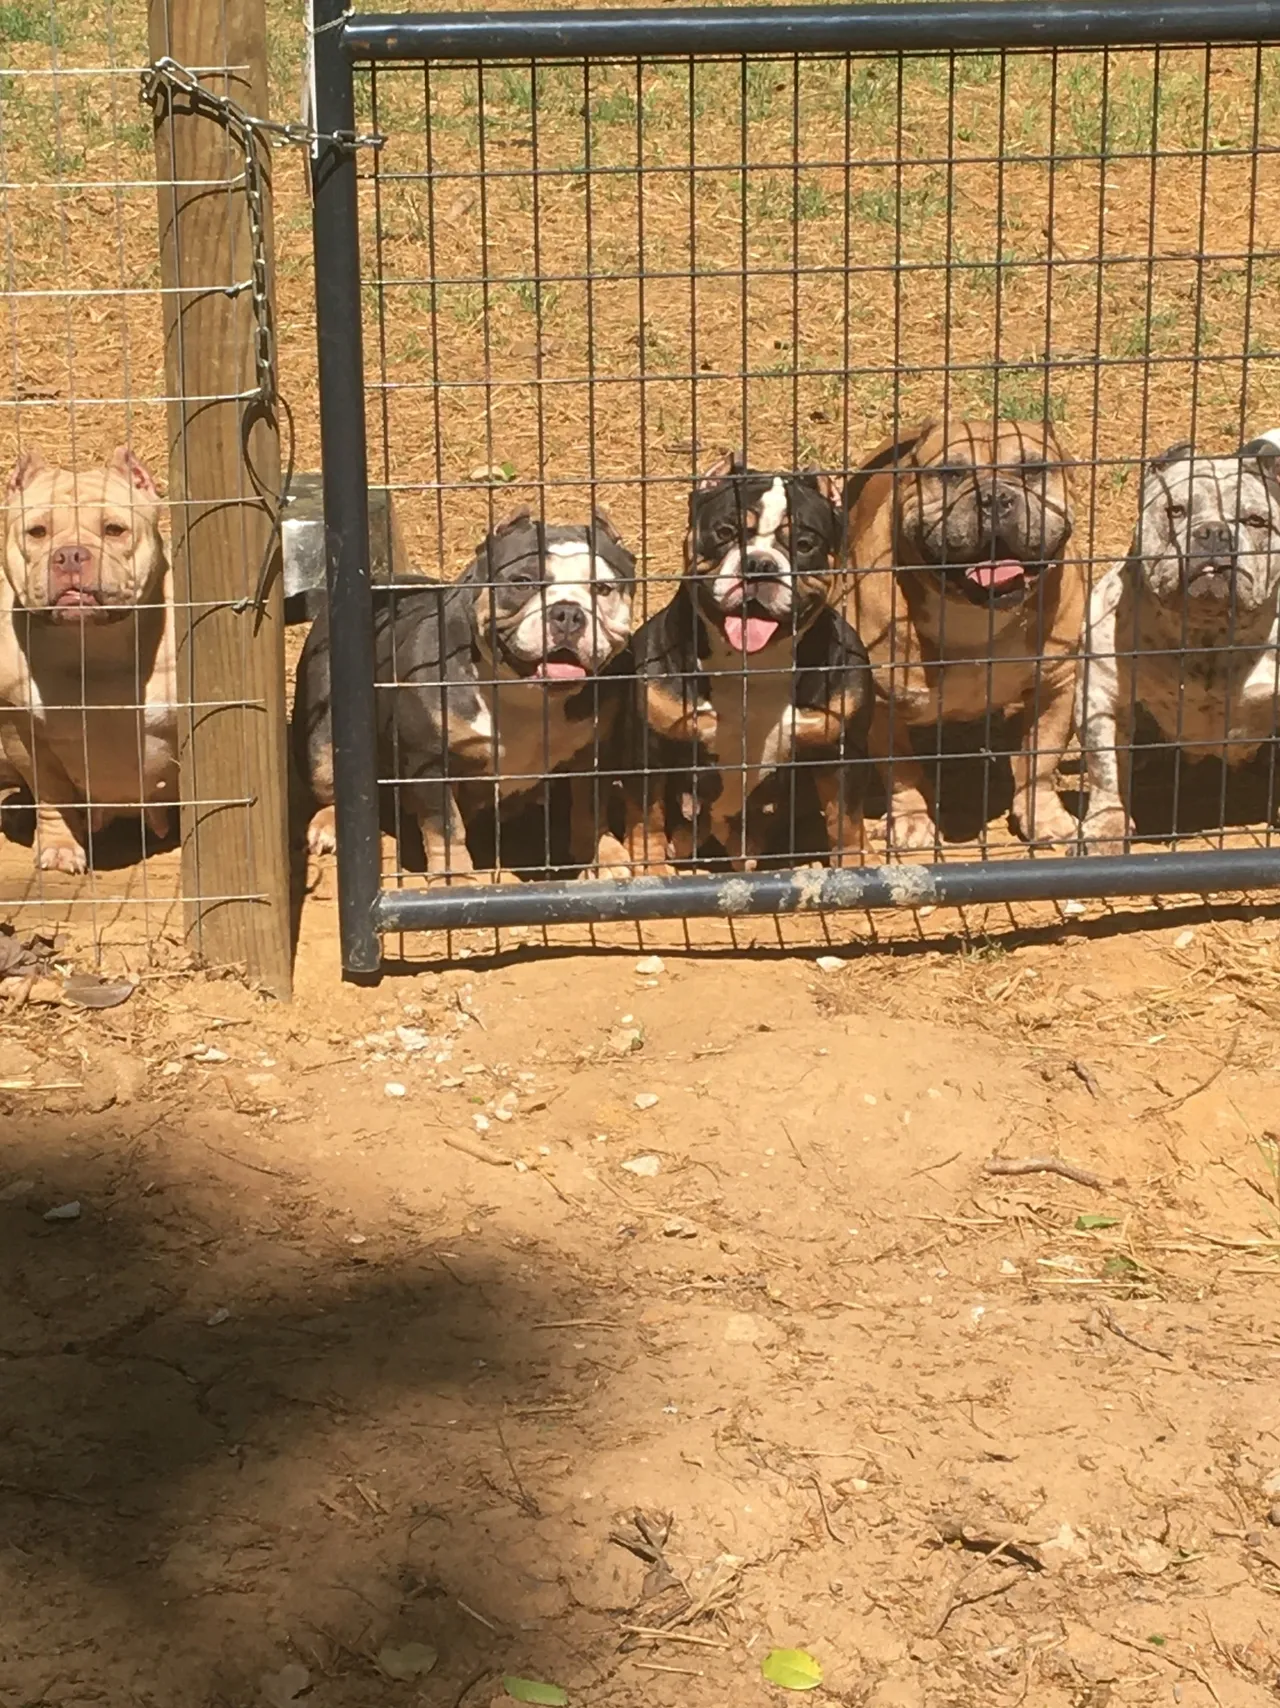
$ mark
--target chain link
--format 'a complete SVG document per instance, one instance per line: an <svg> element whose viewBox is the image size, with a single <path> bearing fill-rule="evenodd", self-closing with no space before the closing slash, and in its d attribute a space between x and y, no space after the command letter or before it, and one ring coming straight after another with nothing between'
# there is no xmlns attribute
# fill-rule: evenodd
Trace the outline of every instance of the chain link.
<svg viewBox="0 0 1280 1708"><path fill-rule="evenodd" d="M208 90L196 75L169 56L160 57L142 73L141 100L154 111L161 97L179 93L189 98L193 112L218 122L243 153L243 180L250 235L250 276L246 281L222 287L231 298L249 292L253 309L255 389L245 400L242 428L247 429L259 414L273 420L281 413L286 421L288 448L280 492L266 489L247 457L248 431L242 431L248 469L257 494L272 516L272 530L254 598L236 602L236 611L253 610L261 616L292 483L294 452L293 415L278 389L274 324L269 291L266 186L259 139L268 147L331 145L344 149L382 148L385 137L352 131L320 132L305 123L275 121L252 116L230 97Z"/></svg>

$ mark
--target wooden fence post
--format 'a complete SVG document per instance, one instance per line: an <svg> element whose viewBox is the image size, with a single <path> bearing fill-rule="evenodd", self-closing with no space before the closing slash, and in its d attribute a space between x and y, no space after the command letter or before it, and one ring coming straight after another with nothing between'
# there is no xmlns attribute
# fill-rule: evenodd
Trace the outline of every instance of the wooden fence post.
<svg viewBox="0 0 1280 1708"><path fill-rule="evenodd" d="M206 964L236 964L281 998L290 995L292 954L282 584L275 572L259 611L252 608L265 560L277 547L271 514L280 486L279 426L273 410L249 407L257 385L255 293L250 287L255 251L243 143L193 98L162 81L157 92L155 134L164 315L172 547L175 577L182 798L182 873L187 943ZM265 0L149 0L149 44L153 61L165 56L202 73L201 86L256 117L267 117ZM273 301L270 151L259 139L266 301Z"/></svg>

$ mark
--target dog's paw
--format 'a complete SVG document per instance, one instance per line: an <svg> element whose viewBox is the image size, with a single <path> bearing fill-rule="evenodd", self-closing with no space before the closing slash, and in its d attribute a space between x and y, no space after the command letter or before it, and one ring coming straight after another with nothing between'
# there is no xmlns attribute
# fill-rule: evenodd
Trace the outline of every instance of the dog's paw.
<svg viewBox="0 0 1280 1708"><path fill-rule="evenodd" d="M886 819L886 841L890 848L900 852L934 851L937 840L937 827L927 811L909 810L893 813Z"/></svg>
<svg viewBox="0 0 1280 1708"><path fill-rule="evenodd" d="M828 864L833 869L845 869L865 866L867 859L867 851L863 846L854 847L834 847L828 855Z"/></svg>
<svg viewBox="0 0 1280 1708"><path fill-rule="evenodd" d="M89 870L85 850L78 844L70 840L53 842L43 838L37 847L36 866L38 871L57 871L72 875L83 875Z"/></svg>
<svg viewBox="0 0 1280 1708"><path fill-rule="evenodd" d="M1011 816L1014 831L1022 841L1033 847L1057 847L1064 852L1072 852L1079 839L1080 826L1076 818L1063 807L1055 794L1047 793L1036 796L1030 805L1023 803L1015 809Z"/></svg>
<svg viewBox="0 0 1280 1708"><path fill-rule="evenodd" d="M1118 855L1126 852L1133 832L1133 825L1122 807L1107 807L1087 814L1083 824L1084 847L1087 853L1098 855Z"/></svg>
<svg viewBox="0 0 1280 1708"><path fill-rule="evenodd" d="M308 851L315 856L336 853L336 824L335 811L332 805L321 809L313 816L307 828L306 843Z"/></svg>

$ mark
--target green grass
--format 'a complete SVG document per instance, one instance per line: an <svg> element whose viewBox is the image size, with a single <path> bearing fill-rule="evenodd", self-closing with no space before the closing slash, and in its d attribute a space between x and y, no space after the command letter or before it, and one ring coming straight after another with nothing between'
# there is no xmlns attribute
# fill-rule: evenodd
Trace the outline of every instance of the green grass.
<svg viewBox="0 0 1280 1708"><path fill-rule="evenodd" d="M0 6L0 46L15 45L20 43L41 42L60 47L64 40L64 27L56 8L44 0L8 0Z"/></svg>

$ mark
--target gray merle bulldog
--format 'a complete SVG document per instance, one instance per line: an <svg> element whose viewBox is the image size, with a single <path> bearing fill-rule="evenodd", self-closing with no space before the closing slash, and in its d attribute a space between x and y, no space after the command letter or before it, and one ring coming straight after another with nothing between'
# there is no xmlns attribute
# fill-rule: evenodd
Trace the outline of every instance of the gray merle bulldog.
<svg viewBox="0 0 1280 1708"><path fill-rule="evenodd" d="M639 628L632 644L636 670L625 789L627 857L633 869L664 873L672 857L688 857L712 845L738 869L753 869L762 854L795 854L793 785L810 778L826 827L827 854L833 865L862 860L866 743L872 704L867 656L855 632L835 608L843 527L834 483L822 474L761 474L728 455L703 476L691 495L683 574L671 603ZM788 828L789 844L777 846L782 824Z"/></svg>
<svg viewBox="0 0 1280 1708"><path fill-rule="evenodd" d="M421 828L427 872L466 876L473 869L465 833L476 815L494 802L502 819L519 811L554 774L568 772L571 780L569 843L574 864L619 863L622 852L611 839L598 849L600 814L592 812L596 761L609 739L622 696L621 682L601 673L624 651L630 635L636 561L605 516L597 511L589 527L543 524L524 510L492 531L458 581L385 589L375 607L375 667L379 777L399 783L402 802ZM299 663L293 720L294 757L311 796L307 846L318 854L334 847L332 733L327 616L320 616L310 631Z"/></svg>
<svg viewBox="0 0 1280 1708"><path fill-rule="evenodd" d="M1177 445L1154 460L1145 472L1139 521L1127 558L1109 569L1092 592L1078 687L1077 721L1091 796L1083 832L1093 851L1118 851L1133 833L1131 799L1134 726L1141 711L1154 722L1160 741L1182 749L1192 761L1213 756L1236 768L1277 736L1279 605L1280 599L1280 432L1255 440L1227 457L1194 456L1189 445Z"/></svg>

